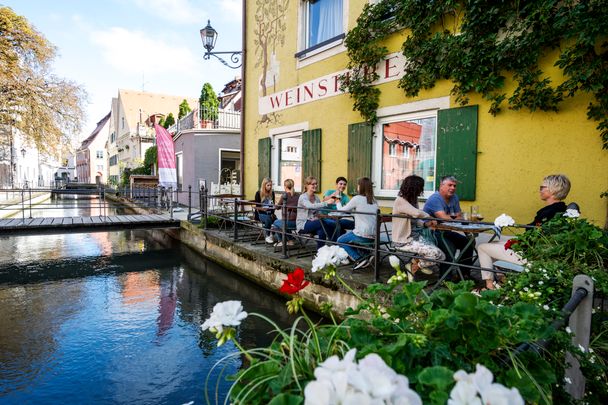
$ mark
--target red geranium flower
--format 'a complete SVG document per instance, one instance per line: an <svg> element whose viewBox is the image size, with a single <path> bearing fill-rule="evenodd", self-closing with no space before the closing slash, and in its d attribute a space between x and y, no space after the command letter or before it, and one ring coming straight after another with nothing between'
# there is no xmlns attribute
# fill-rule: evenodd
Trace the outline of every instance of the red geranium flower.
<svg viewBox="0 0 608 405"><path fill-rule="evenodd" d="M504 245L505 250L511 249L513 245L514 245L520 242L516 239L509 239Z"/></svg>
<svg viewBox="0 0 608 405"><path fill-rule="evenodd" d="M278 291L291 295L297 293L311 283L303 278L305 275L303 269L297 267L293 272L287 275L287 279L283 280L283 284Z"/></svg>

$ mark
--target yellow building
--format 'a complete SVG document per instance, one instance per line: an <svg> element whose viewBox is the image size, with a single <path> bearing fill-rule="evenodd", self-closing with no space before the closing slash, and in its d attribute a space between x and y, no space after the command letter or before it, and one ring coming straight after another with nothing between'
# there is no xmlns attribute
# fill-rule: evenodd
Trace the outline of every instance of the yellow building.
<svg viewBox="0 0 608 405"><path fill-rule="evenodd" d="M337 176L346 176L351 187L361 175L371 176L381 206L391 207L401 180L408 174L417 174L426 179L425 196L432 193L440 176L454 173L459 179L458 193L464 209L476 204L489 221L505 211L519 223L529 223L541 205L538 189L544 175L563 172L572 180L572 188L566 202L577 201L584 216L603 227L606 217L606 200L599 195L608 188L608 152L603 149L596 122L587 119L586 109L591 97L579 95L562 102L558 113L522 110L516 111L505 108L496 116L489 114L490 103L473 93L467 107L460 108L451 92L454 83L439 81L432 89L421 91L416 98L408 98L397 86L405 60L399 49L405 37L399 31L385 42L390 54L378 65L379 80L375 83L381 91L377 123L370 127L353 107L353 99L340 89L339 76L345 72L349 60L344 43L345 34L354 27L367 0L329 0L301 1L270 0L263 2L246 2L244 30L246 56L244 67L244 179L246 197L253 197L262 177L270 175L280 191L284 178L294 178L298 187L305 176L314 175L320 179L320 192L332 188ZM547 55L546 72L556 77L562 74L552 67L557 54Z"/></svg>

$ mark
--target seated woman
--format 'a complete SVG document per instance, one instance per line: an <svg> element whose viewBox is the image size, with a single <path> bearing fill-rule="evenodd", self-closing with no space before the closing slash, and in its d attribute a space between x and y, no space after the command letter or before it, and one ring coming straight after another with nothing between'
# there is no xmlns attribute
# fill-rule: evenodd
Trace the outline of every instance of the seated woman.
<svg viewBox="0 0 608 405"><path fill-rule="evenodd" d="M421 237L421 229L412 218L431 218L429 214L418 208L418 198L424 191L424 181L420 176L412 175L405 178L402 183L397 197L394 203L392 213L394 215L405 215L411 218L393 217L392 240L395 248L402 251L412 253L422 257L434 260L445 260L445 254L436 246L430 243ZM438 266L435 262L422 259L415 258L408 264L410 272L414 274L420 269L423 273L430 274L434 271L430 268ZM434 221L423 223L426 225L433 225Z"/></svg>
<svg viewBox="0 0 608 405"><path fill-rule="evenodd" d="M327 202L332 199L335 200L335 203L329 203L327 207L329 210L324 212L329 213L338 209L338 207L346 205L349 201L349 198L346 193L347 181L348 180L344 177L341 176L336 179L335 189L330 189L325 192L324 197L322 201ZM351 230L354 228L354 222L352 219L344 218L339 218L340 226L340 231Z"/></svg>
<svg viewBox="0 0 608 405"><path fill-rule="evenodd" d="M376 214L378 209L378 205L374 197L372 181L368 178L364 177L358 180L357 189L358 195L354 196L346 205L338 208L340 211L355 212L354 217L354 229L343 235L338 238L338 243L353 244L371 244L374 242L376 229ZM352 261L356 261L360 259L362 255L362 251L352 246L343 246ZM355 269L366 267L370 262L371 260L365 260L358 264Z"/></svg>
<svg viewBox="0 0 608 405"><path fill-rule="evenodd" d="M327 207L328 202L321 202L318 196L315 195L317 189L318 183L316 178L312 176L307 176L304 181L304 193L301 194L298 200L298 207L296 221L296 229L298 233L315 234L318 236L317 247L319 248L323 246L328 234L333 241L335 230L335 223L332 221L324 221L316 216L319 209Z"/></svg>
<svg viewBox="0 0 608 405"><path fill-rule="evenodd" d="M556 215L565 212L567 208L566 204L562 201L566 198L570 190L571 184L569 180L565 175L559 174L545 176L539 190L540 198L545 203L545 207L541 208L536 214L535 219L528 225L539 226L552 219ZM498 241L488 243L480 244L477 249L478 251L479 263L482 268L492 268L494 261L500 260L522 265L526 263L520 255L509 248L510 244L505 245L508 241L508 237L503 237ZM482 279L485 281L487 289L494 289L494 272L482 271Z"/></svg>
<svg viewBox="0 0 608 405"><path fill-rule="evenodd" d="M270 232L270 229L272 224L276 218L274 215L274 210L275 194L272 187L273 185L271 178L263 178L260 189L256 193L254 199L256 205L254 208L254 218L262 223L264 229L269 230L265 232L266 236L265 241L268 243L274 243L274 240Z"/></svg>
<svg viewBox="0 0 608 405"><path fill-rule="evenodd" d="M301 194L294 192L294 181L291 179L286 179L283 184L284 185L285 193L281 195L277 207L282 209L282 205L286 205L287 216L286 221L283 219L278 219L273 222L272 229L279 232L282 231L284 222L286 222L286 229L291 230L296 229L296 222L298 201ZM282 235L278 233L274 235L279 241L280 244L282 240ZM290 237L288 237L287 243L292 244L294 240Z"/></svg>

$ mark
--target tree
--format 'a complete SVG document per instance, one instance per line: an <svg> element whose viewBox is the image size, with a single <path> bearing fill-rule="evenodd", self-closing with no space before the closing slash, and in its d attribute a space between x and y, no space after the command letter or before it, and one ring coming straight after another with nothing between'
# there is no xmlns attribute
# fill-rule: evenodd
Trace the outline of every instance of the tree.
<svg viewBox="0 0 608 405"><path fill-rule="evenodd" d="M184 117L190 112L192 111L192 110L188 103L186 99L184 99L179 106L178 119L180 119Z"/></svg>
<svg viewBox="0 0 608 405"><path fill-rule="evenodd" d="M171 126L175 124L175 119L172 113L169 113L165 119L162 125L167 129Z"/></svg>
<svg viewBox="0 0 608 405"><path fill-rule="evenodd" d="M148 148L145 153L144 160L144 167L149 168L151 174L152 172L152 167L155 167L157 163L157 147L156 145Z"/></svg>
<svg viewBox="0 0 608 405"><path fill-rule="evenodd" d="M84 117L83 105L87 95L76 83L54 76L49 67L56 54L56 48L23 17L16 14L8 7L0 7L0 125L10 126L19 130L26 144L34 144L41 152L55 155L81 130L81 123Z"/></svg>
<svg viewBox="0 0 608 405"><path fill-rule="evenodd" d="M201 93L199 100L201 111L201 119L208 121L212 121L216 120L218 116L219 100L210 83L205 83L202 88Z"/></svg>

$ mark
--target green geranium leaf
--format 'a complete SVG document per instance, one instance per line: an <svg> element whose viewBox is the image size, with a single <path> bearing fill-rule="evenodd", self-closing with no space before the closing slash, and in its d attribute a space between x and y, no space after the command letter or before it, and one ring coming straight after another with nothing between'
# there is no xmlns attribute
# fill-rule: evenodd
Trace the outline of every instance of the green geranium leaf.
<svg viewBox="0 0 608 405"><path fill-rule="evenodd" d="M435 366L429 367L421 371L418 377L419 382L425 385L428 385L433 387L440 391L445 391L448 387L454 383L453 376L454 372L446 367L440 366Z"/></svg>
<svg viewBox="0 0 608 405"><path fill-rule="evenodd" d="M304 399L302 396L295 395L291 394L281 393L273 398L267 405L298 405L303 403Z"/></svg>
<svg viewBox="0 0 608 405"><path fill-rule="evenodd" d="M454 301L454 309L459 312L465 314L474 314L477 310L477 306L478 298L471 293L467 292L456 297Z"/></svg>

